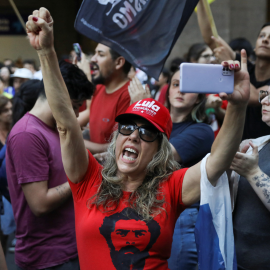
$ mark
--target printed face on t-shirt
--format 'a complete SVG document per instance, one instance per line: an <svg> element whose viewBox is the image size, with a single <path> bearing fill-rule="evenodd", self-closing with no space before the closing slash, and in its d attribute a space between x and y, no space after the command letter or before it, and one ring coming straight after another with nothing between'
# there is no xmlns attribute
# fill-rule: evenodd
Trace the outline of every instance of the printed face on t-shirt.
<svg viewBox="0 0 270 270"><path fill-rule="evenodd" d="M114 267L118 270L131 270L129 269L143 270L145 265L145 261L149 256L149 251L160 235L160 225L154 220L152 220L147 223L143 221L133 209L129 208L125 208L120 213L116 213L110 216L105 217L102 226L99 228L100 232L105 238L110 250L110 254Z"/></svg>
<svg viewBox="0 0 270 270"><path fill-rule="evenodd" d="M129 246L130 247L135 247L141 252L145 249L150 241L150 238L151 234L145 222L140 220L136 221L137 220L120 220L116 222L114 232L112 232L111 236L113 245L114 245L116 251L120 251L121 248ZM125 254L133 254L132 248L130 252L127 251Z"/></svg>

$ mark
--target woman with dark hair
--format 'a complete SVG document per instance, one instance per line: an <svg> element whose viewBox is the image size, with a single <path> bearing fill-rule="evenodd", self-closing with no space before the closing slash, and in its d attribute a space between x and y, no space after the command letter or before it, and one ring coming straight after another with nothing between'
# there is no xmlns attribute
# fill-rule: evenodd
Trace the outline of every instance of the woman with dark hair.
<svg viewBox="0 0 270 270"><path fill-rule="evenodd" d="M168 269L167 259L170 255L173 231L177 218L187 205L191 205L199 200L200 196L201 162L190 168L179 169L179 164L174 160L169 141L172 128L171 118L167 109L160 103L152 99L145 99L131 105L124 114L118 115L115 120L119 123L109 148L109 156L103 168L99 165L90 152L86 150L83 139L80 126L74 113L67 89L60 72L53 42L53 19L47 9L42 8L33 12L33 16L29 16L26 26L31 46L36 49L41 63L46 95L59 132L63 164L66 172L74 199L77 242L81 270L92 269L104 269L108 270L117 269ZM246 55L243 50L242 57L242 71L239 62L227 62L222 65L235 70L235 89L232 95L228 96L224 93L220 94L223 98L227 98L230 102L227 110L223 128L215 141L205 167L210 183L215 186L219 178L229 166L240 142L241 132L243 126L244 112L249 95L249 80L246 69Z"/></svg>
<svg viewBox="0 0 270 270"><path fill-rule="evenodd" d="M188 62L193 63L207 64L211 63L215 61L215 58L213 52L206 44L202 43L195 43L197 44L193 44L189 49L189 50L185 56L185 60Z"/></svg>
<svg viewBox="0 0 270 270"><path fill-rule="evenodd" d="M206 94L186 93L180 93L180 72L178 69L172 77L167 94L167 102L173 124L171 136L169 141L171 145L173 154L176 161L179 162L182 168L190 167L202 160L205 155L211 151L211 147L214 140L214 134L210 126L206 124L207 120L205 112ZM168 262L170 270L185 269L196 269L197 265L197 252L194 232L199 206L199 201L182 212L176 223L174 231L171 256Z"/></svg>

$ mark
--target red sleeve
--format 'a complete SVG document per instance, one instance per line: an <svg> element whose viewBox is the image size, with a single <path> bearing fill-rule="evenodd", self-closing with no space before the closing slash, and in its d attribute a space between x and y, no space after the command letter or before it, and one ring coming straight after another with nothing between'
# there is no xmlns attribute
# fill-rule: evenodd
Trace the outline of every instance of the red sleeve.
<svg viewBox="0 0 270 270"><path fill-rule="evenodd" d="M68 179L70 185L74 200L75 201L81 200L82 198L87 197L87 199L89 199L92 187L100 184L102 179L101 173L102 167L93 156L90 152L91 151L88 151L89 157L89 161L87 171L83 179L83 180L76 184L72 182Z"/></svg>
<svg viewBox="0 0 270 270"><path fill-rule="evenodd" d="M183 212L184 211L186 207L183 202L182 199L182 187L183 181L185 174L188 169L189 168L183 168L185 169L176 170L168 180L169 191L171 198L172 207L175 209L177 209L177 216L179 216L181 212Z"/></svg>
<svg viewBox="0 0 270 270"><path fill-rule="evenodd" d="M225 110L227 109L228 101L227 100L223 100L222 103L221 108Z"/></svg>

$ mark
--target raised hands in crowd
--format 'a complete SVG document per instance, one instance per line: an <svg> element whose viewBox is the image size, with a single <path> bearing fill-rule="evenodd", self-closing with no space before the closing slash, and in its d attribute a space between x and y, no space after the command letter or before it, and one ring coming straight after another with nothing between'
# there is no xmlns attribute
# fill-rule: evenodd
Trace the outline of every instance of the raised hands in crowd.
<svg viewBox="0 0 270 270"><path fill-rule="evenodd" d="M192 257L194 270L197 266L197 254L194 237L194 229L198 211L201 192L202 164L204 164L208 181L214 188L229 169L234 171L230 180L237 194L234 213L234 226L237 258L240 266L246 267L259 265L263 270L266 262L257 253L253 256L250 242L245 237L245 224L247 224L256 249L261 251L260 242L264 241L259 232L270 237L266 229L270 221L270 167L266 161L270 150L270 91L270 73L260 64L266 53L262 51L261 44L270 44L270 24L263 26L256 43L255 53L257 57L254 65L249 59L245 50L233 50L222 37L213 37L210 25L206 18L205 11L201 0L198 5L198 21L204 42L193 44L185 56L185 61L197 64L220 64L225 68L234 71L234 90L232 94L200 94L180 92L180 70L169 73L159 90L145 73L146 78L140 80L133 66L133 79L128 78L131 65L124 57L103 44L98 44L91 59L83 51L79 62L76 55L70 63L59 64L54 44L54 19L47 8L36 9L28 18L26 29L30 44L36 50L41 64L43 80L38 86L39 90L29 107L23 99L24 112L29 111L14 125L7 140L6 165L11 201L15 208L15 220L17 224L18 248L16 262L21 270L39 267L49 268L56 266L78 270L95 269L121 269L123 264L128 269L143 269L150 261L155 269L179 269L179 255L183 262L180 267L186 270ZM0 89L9 98L16 94L16 98L24 95L11 87L10 78L0 77ZM193 244L193 251L178 251L180 242L184 246ZM29 235L25 238L24 231L25 221L29 227ZM55 239L58 249L54 251L52 242L45 239ZM258 228L255 219L263 217ZM0 134L3 121L0 109ZM99 255L102 250L104 255L101 261ZM206 162L201 161L210 152ZM248 206L250 206L250 215L246 215ZM48 224L51 219L58 225ZM185 223L189 231L180 226ZM270 62L265 61L266 67L270 67ZM194 222L189 216L194 215ZM181 231L176 231L178 225Z"/></svg>

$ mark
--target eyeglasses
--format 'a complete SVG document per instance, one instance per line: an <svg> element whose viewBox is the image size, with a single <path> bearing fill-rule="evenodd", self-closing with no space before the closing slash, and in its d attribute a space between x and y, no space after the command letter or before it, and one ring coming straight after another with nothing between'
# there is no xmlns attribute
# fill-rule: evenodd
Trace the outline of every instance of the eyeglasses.
<svg viewBox="0 0 270 270"><path fill-rule="evenodd" d="M261 103L264 98L268 96L268 101L270 104L270 95L269 97L270 93L268 91L260 90L259 95L259 102Z"/></svg>
<svg viewBox="0 0 270 270"><path fill-rule="evenodd" d="M212 57L213 60L215 60L215 58L214 54L204 54L206 55L201 55L200 58L204 58L205 60L210 61Z"/></svg>
<svg viewBox="0 0 270 270"><path fill-rule="evenodd" d="M137 126L136 124L130 121L127 123L119 123L118 128L119 133L125 136L128 136L138 129L140 138L144 141L148 142L152 142L156 140L160 134L160 132L155 128L148 125Z"/></svg>

